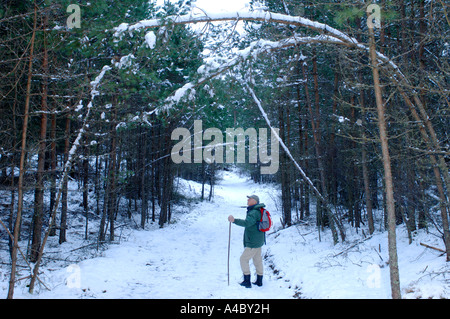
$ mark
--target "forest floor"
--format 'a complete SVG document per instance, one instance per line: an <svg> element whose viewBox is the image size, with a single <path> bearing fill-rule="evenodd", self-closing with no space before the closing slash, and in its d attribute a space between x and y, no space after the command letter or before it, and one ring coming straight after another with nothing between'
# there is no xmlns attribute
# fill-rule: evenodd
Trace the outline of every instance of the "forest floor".
<svg viewBox="0 0 450 319"><path fill-rule="evenodd" d="M205 299L212 298L286 299L291 298L390 298L387 233L383 231L377 231L370 237L364 235L361 229L347 228L347 242L334 245L329 231L319 231L307 222L283 229L281 225L277 190L270 185L256 184L234 172L223 172L222 179L215 188L213 200L201 202L192 200L188 206L178 208L169 225L159 229L157 224L150 224L144 230L127 226L119 228L117 243L98 248L90 242L82 239L84 218L81 214L71 220L69 229L79 229L68 234L68 242L58 245L56 237L50 237L41 271L40 278L50 290L39 284L33 295L29 294L26 286L28 279L21 280L16 286L14 298L106 298L110 299L123 298ZM450 298L449 264L439 252L419 245L423 243L436 247L443 248L442 240L422 230L414 233L413 242L409 244L406 230L400 225L397 232L401 289L403 298ZM239 262L239 257L243 250L242 238L244 229L233 224L231 230L229 286L227 272L227 263L229 228L228 215L232 214L237 218L245 218L246 195L258 194L272 215L275 225L267 236L267 243L263 248L265 273L263 287L244 288L239 285L242 278ZM186 198L199 197L201 184L179 179L176 185ZM10 268L3 262L0 266L0 291L6 298ZM26 277L29 271L26 267L19 267L19 278ZM1 249L0 254L1 260L8 260L7 250ZM89 223L94 233L95 219ZM135 213L136 227L139 218ZM19 264L26 265L22 259Z"/></svg>

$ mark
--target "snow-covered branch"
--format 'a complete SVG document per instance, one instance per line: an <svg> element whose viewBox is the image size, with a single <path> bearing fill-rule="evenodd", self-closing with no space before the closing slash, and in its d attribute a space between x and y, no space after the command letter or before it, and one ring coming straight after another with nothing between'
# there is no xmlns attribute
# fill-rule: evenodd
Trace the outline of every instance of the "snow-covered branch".
<svg viewBox="0 0 450 319"><path fill-rule="evenodd" d="M320 32L320 36L316 37L298 38L294 37L275 42L265 41L264 45L273 45L272 49L278 49L303 43L333 43L364 51L369 51L369 47L366 44L360 43L354 38L326 24L310 20L302 17L286 15L262 10L213 13L202 10L198 12L192 11L186 15L169 16L164 19L157 19L143 20L131 25L124 23L120 24L115 30L115 36L120 36L123 32L136 30L144 28L150 28L162 26L168 23L176 25L211 22L230 21L259 21L269 23L277 23L303 27ZM399 68L390 58L379 52L375 52L378 62L389 67L385 69L396 82L409 84L407 77L403 74ZM167 108L169 108L189 91L192 97L195 92L189 89L193 89L192 83L187 83L180 91L175 93L175 97L170 97L168 103ZM422 121L427 121L428 115L421 105L416 93L413 89L411 92L423 118ZM258 41L245 50L239 51L237 56L234 61L248 57L248 51L252 51L252 47L257 43L262 44ZM229 69L233 62L229 61L222 70Z"/></svg>
<svg viewBox="0 0 450 319"><path fill-rule="evenodd" d="M198 68L197 72L203 76L195 81L189 82L177 90L165 100L164 104L148 114L170 111L174 105L187 96L189 100L195 96L195 88L209 80L216 77L251 57L255 58L260 54L277 50L303 44L319 43L338 44L343 44L343 40L327 35L318 35L310 37L293 36L277 41L273 41L261 39L253 42L246 48L239 50L235 53L233 58L221 58L217 57L207 58L204 64Z"/></svg>
<svg viewBox="0 0 450 319"><path fill-rule="evenodd" d="M96 96L99 95L98 87L106 72L112 68L109 66L105 65L102 69L100 73L95 80L90 83L91 87L91 99L87 106L88 109L84 119L83 124L70 150L68 159L65 164L64 171L67 171L70 167L73 157L77 150L80 144L81 139L85 132L87 125L87 121L90 115L90 112L93 105L93 102ZM80 101L80 105L82 106L82 101Z"/></svg>
<svg viewBox="0 0 450 319"><path fill-rule="evenodd" d="M280 144L285 151L288 156L292 161L298 170L303 179L310 185L316 195L324 202L326 201L323 196L308 177L304 171L295 159L286 145L281 138L273 128L267 115L263 108L261 103L254 91L246 82L244 85L251 95L254 101L257 105L260 111L271 131L277 139Z"/></svg>
<svg viewBox="0 0 450 319"><path fill-rule="evenodd" d="M311 20L303 17L286 15L262 10L212 13L201 10L201 12L193 11L185 15L169 16L164 19L155 19L143 20L133 24L122 23L118 27L114 28L116 37L119 37L123 32L136 30L146 28L152 28L161 26L169 22L175 25L226 21L258 21L270 23L277 23L303 27L323 33L322 38L316 38L312 37L308 43L332 43L349 47L361 50L368 51L369 47L365 44L360 43L354 38L326 24ZM386 56L379 52L376 52L379 61L390 66L393 70L395 74L399 76L399 80L408 82L406 78L394 62Z"/></svg>
<svg viewBox="0 0 450 319"><path fill-rule="evenodd" d="M123 23L114 29L116 37L120 37L123 32L130 32L141 29L158 27L170 23L176 25L226 21L259 21L269 23L278 23L303 27L320 32L321 35L309 37L303 37L295 36L276 41L260 40L253 42L250 46L243 50L239 50L234 58L219 62L217 58L209 61L203 66L199 68L199 72L203 72L208 71L208 74L197 81L188 83L178 90L166 100L167 103L162 107L158 108L153 112L158 112L162 110L168 110L188 93L192 98L195 93L195 87L216 76L224 72L247 58L251 55L255 56L262 52L280 49L297 45L314 43L325 44L332 44L341 45L360 50L368 51L369 49L367 45L360 43L354 38L326 24L311 20L303 17L293 16L261 10L249 11L226 12L214 13L202 10L200 11L191 11L189 14L169 16L163 19L155 19L143 20L133 24ZM407 82L406 78L395 63L386 56L381 53L377 52L377 57L381 63L385 64L391 67L396 75L402 80Z"/></svg>
<svg viewBox="0 0 450 319"><path fill-rule="evenodd" d="M126 23L121 24L115 28L115 36L120 36L121 32L137 30L144 28L151 28L161 26L169 22L175 25L210 22L231 21L257 21L271 23L277 23L304 27L321 32L329 34L347 43L352 43L355 45L359 42L354 38L326 24L314 21L303 17L286 15L262 10L212 13L202 10L201 12L193 11L185 15L181 15L169 16L164 19L155 19L143 20L131 25Z"/></svg>

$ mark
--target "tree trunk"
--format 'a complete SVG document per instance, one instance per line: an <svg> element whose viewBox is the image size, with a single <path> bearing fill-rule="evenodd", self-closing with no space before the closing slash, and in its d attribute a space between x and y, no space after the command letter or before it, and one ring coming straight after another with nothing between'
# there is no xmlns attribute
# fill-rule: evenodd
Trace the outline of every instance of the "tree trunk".
<svg viewBox="0 0 450 319"><path fill-rule="evenodd" d="M386 204L388 219L388 241L390 276L392 298L397 299L401 299L397 251L396 238L396 228L395 211L394 194L391 167L391 163L388 145L388 139L385 118L385 114L379 78L378 62L376 57L374 33L373 28L369 28L370 44L370 57L372 68L375 94L378 117L378 123L382 153L384 172L384 176L386 191Z"/></svg>
<svg viewBox="0 0 450 319"><path fill-rule="evenodd" d="M88 201L89 187L88 183L89 179L89 164L88 160L89 156L89 148L86 146L84 146L84 150L83 169L83 207L85 215L86 220L85 225L85 240L89 239L88 238L88 229L89 215L88 217L89 209Z"/></svg>
<svg viewBox="0 0 450 319"><path fill-rule="evenodd" d="M116 200L117 196L116 191L116 176L117 154L117 132L116 128L117 122L117 107L116 103L117 102L113 103L113 107L112 114L113 112L113 117L111 125L111 141L110 160L108 182L109 186L108 207L108 216L110 231L110 241L114 241L115 236L114 231L114 224L116 208Z"/></svg>
<svg viewBox="0 0 450 319"><path fill-rule="evenodd" d="M418 185L419 189L420 197L418 201L419 205L418 220L418 228L421 229L427 228L427 224L426 217L428 215L428 211L427 206L425 203L425 190L424 188L422 176L420 176L419 179Z"/></svg>
<svg viewBox="0 0 450 319"><path fill-rule="evenodd" d="M367 161L368 163L366 146L365 123L365 114L366 110L365 103L365 94L363 88L360 91L360 96L361 118L362 120L360 128L362 141L361 152L361 161L363 177L365 199L368 222L369 234L373 234L374 230L373 207L372 197L372 193L370 185L369 171ZM362 76L360 72L359 77L362 84Z"/></svg>
<svg viewBox="0 0 450 319"><path fill-rule="evenodd" d="M365 113L366 111L364 90L362 88L360 91L360 104L362 113L361 116L362 120L361 127L361 136L362 140L361 153L362 167L365 198L366 208L367 213L368 221L369 234L373 234L374 230L373 207L372 195L372 191L370 186L370 182L368 164L366 145L365 124ZM362 76L360 73L360 81L362 84Z"/></svg>
<svg viewBox="0 0 450 319"><path fill-rule="evenodd" d="M150 159L152 164L151 165L150 170L151 174L150 178L151 182L150 184L151 192L152 214L152 222L156 222L156 167L155 163L156 157L156 144L154 139L157 134L157 130L155 126L150 127L151 132L151 136L152 138L150 150Z"/></svg>
<svg viewBox="0 0 450 319"><path fill-rule="evenodd" d="M37 19L37 8L35 3L34 8L34 18L32 36L30 42L30 50L28 70L28 74L25 105L23 126L22 130L21 151L19 171L18 190L18 203L16 220L14 228L14 239L12 251L10 280L7 298L12 300L14 292L15 278L17 258L18 245L22 211L23 205L23 188L24 168L26 152L26 141L28 124L29 114L29 108L31 92L32 67L34 55L33 56L35 39Z"/></svg>
<svg viewBox="0 0 450 319"><path fill-rule="evenodd" d="M204 199L205 188L206 178L206 165L205 161L202 161L201 166L201 178L202 182L201 195L201 201L205 200Z"/></svg>
<svg viewBox="0 0 450 319"><path fill-rule="evenodd" d="M214 162L210 164L209 163L210 169L210 189L209 196L208 200L211 201L213 196L214 190L215 171L215 162Z"/></svg>
<svg viewBox="0 0 450 319"><path fill-rule="evenodd" d="M283 224L284 227L288 227L292 225L291 216L291 206L290 185L290 181L288 169L289 169L289 165L287 157L285 150L281 150L280 157L280 176L282 204ZM285 142L287 134L285 128L284 111L283 113L284 108L281 101L279 101L278 106L278 112L279 134L280 138Z"/></svg>
<svg viewBox="0 0 450 319"><path fill-rule="evenodd" d="M314 115L312 108L311 102L309 96L309 91L307 83L307 77L304 63L302 64L302 68L305 90L305 94L313 133L314 143L316 154L320 177L322 192L323 197L324 201L328 201L328 194L326 184L325 173L324 169L323 160L321 156L320 145L320 132L317 124L321 122L317 119L319 115L318 111L318 107L316 107L316 114ZM340 225L328 206L328 203L318 201L317 205L321 205L326 209L328 222L331 229L334 242L337 243L338 241L338 235L335 226L336 223L340 229L341 235L343 241L345 237L343 228ZM322 212L317 211L318 216L318 223L323 226ZM318 103L317 97L315 102Z"/></svg>
<svg viewBox="0 0 450 319"><path fill-rule="evenodd" d="M412 231L416 230L416 217L415 219L416 212L418 193L415 181L415 173L418 168L413 156L412 151L409 150L407 153L411 159L410 168L405 167L407 184L408 186L408 190L406 195L407 201L406 210L407 208L407 226L408 230ZM406 144L411 146L409 132L406 135Z"/></svg>
<svg viewBox="0 0 450 319"><path fill-rule="evenodd" d="M11 179L10 183L11 191L11 195L10 212L8 221L8 225L10 233L14 233L14 220L15 198L15 172L14 172L16 165L15 157L16 151L16 141L15 137L17 136L16 121L16 110L18 102L17 95L18 89L16 84L15 89L15 94L12 112L13 116L12 133L14 137L12 140L12 150L13 156L11 156ZM9 236L8 239L8 244L10 257L12 258L13 242L13 237Z"/></svg>
<svg viewBox="0 0 450 319"><path fill-rule="evenodd" d="M309 146L308 139L308 133L306 129L307 125L307 120L305 117L303 128L304 126L303 136L302 136L304 148L304 153L303 151L304 157L303 163L305 171L306 172L310 171L309 170L309 162L308 157L309 149L308 144ZM310 216L310 187L307 182L304 185L304 206L305 216L308 217Z"/></svg>
<svg viewBox="0 0 450 319"><path fill-rule="evenodd" d="M96 145L96 152L95 171L95 184L96 204L96 215L99 216L100 214L100 179L101 161L102 161L99 157L99 152L100 148L98 142Z"/></svg>
<svg viewBox="0 0 450 319"><path fill-rule="evenodd" d="M51 137L50 135L51 141L51 164L50 162L51 170L50 177L51 181L50 196L50 212L52 212L55 204L56 196L56 172L57 166L56 143L56 118L55 107L53 113L51 117ZM51 225L51 229L50 236L56 236L56 225Z"/></svg>
<svg viewBox="0 0 450 319"><path fill-rule="evenodd" d="M332 121L331 127L329 149L329 168L330 176L329 187L330 201L334 204L332 205L337 205L337 195L338 191L337 174L336 164L337 152L335 134L335 121ZM339 73L335 70L334 79L334 91L333 96L332 115L335 115L337 110L338 100L337 102L338 97Z"/></svg>
<svg viewBox="0 0 450 319"><path fill-rule="evenodd" d="M47 113L48 111L47 99L48 91L48 53L46 45L45 33L45 29L47 25L47 16L45 16L43 21L44 37L44 49L42 69L43 73L42 93L41 110L40 136L39 140L38 163L36 177L35 196L33 222L33 231L31 247L30 259L32 262L36 262L41 243L42 223L44 208L44 184L45 166L46 144L47 127L48 117Z"/></svg>
<svg viewBox="0 0 450 319"><path fill-rule="evenodd" d="M172 183L170 171L171 160L169 156L167 156L163 159L162 172L162 183L161 206L160 204L161 209L160 213L159 224L160 228L163 228L164 224L168 221L169 205L171 194L171 183ZM163 129L164 135L163 140L164 138L164 147L163 154L165 155L170 154L170 139L168 127L167 129Z"/></svg>
<svg viewBox="0 0 450 319"><path fill-rule="evenodd" d="M59 245L66 241L67 217L67 212L68 204L67 200L68 194L68 179L63 180L62 188L61 211L60 225L59 240ZM69 158L70 140L70 127L71 121L69 112L66 116L65 129L65 137L64 158L64 162L67 162Z"/></svg>
<svg viewBox="0 0 450 319"><path fill-rule="evenodd" d="M305 131L304 116L302 110L301 104L300 85L300 81L303 80L302 76L300 72L300 64L304 64L304 60L300 60L297 69L297 73L298 83L296 86L297 102L299 123L298 124L298 133L299 143L298 152L299 162L304 158L306 158L306 146L304 140ZM303 220L306 214L306 194L308 187L305 183L301 182L298 188L298 195L300 203L299 207L300 213L299 220ZM303 166L306 172L307 172L305 164L306 160L303 160ZM309 211L307 215L309 217ZM294 178L297 179L297 177Z"/></svg>
<svg viewBox="0 0 450 319"><path fill-rule="evenodd" d="M104 174L104 178L103 189L105 189L103 200L102 215L100 221L98 242L104 242L106 238L106 233L107 231L106 226L106 222L107 208L109 199L110 189L110 185L108 180L108 176L109 162L107 157L105 160Z"/></svg>
<svg viewBox="0 0 450 319"><path fill-rule="evenodd" d="M146 181L146 175L147 167L146 163L147 145L147 138L146 129L144 128L142 133L141 134L143 140L142 160L141 183L141 226L144 230L145 225L146 217L148 213L147 192Z"/></svg>

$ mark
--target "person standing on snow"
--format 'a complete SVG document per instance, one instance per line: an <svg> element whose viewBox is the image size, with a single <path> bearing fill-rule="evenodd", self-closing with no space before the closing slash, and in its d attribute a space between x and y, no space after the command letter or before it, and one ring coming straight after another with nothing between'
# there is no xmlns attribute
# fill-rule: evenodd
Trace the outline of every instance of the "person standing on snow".
<svg viewBox="0 0 450 319"><path fill-rule="evenodd" d="M240 284L247 288L251 288L249 260L253 258L253 263L256 269L257 279L253 284L258 286L262 286L263 272L263 267L261 249L265 241L265 233L258 230L258 223L261 218L261 213L260 208L266 207L263 203L259 203L259 197L255 195L247 196L247 212L245 220L243 219L235 219L231 214L228 218L229 222L233 223L239 226L245 227L243 238L244 248L245 248L240 258L240 263L242 271L244 275L244 281Z"/></svg>

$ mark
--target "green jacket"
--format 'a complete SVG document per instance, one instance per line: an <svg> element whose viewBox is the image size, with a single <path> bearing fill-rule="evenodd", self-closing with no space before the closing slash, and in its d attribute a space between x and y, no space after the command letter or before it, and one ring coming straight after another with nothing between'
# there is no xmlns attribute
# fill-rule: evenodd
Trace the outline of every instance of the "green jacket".
<svg viewBox="0 0 450 319"><path fill-rule="evenodd" d="M244 247L253 248L257 248L262 247L265 241L265 233L258 230L257 222L261 220L261 213L260 208L264 207L266 206L261 203L247 208L247 214L245 220L241 219L235 219L234 223L239 226L245 227L243 239Z"/></svg>

